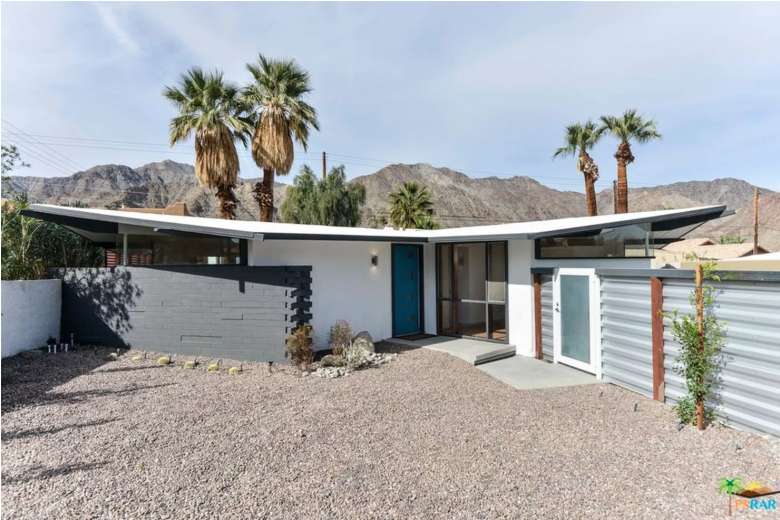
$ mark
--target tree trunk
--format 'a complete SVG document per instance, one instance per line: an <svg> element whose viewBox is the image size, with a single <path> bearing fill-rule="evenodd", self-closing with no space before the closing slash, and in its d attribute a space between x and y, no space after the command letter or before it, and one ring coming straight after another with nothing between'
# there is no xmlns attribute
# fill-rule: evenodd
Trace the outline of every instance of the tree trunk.
<svg viewBox="0 0 780 520"><path fill-rule="evenodd" d="M617 188L617 192L615 195L617 203L617 213L628 213L628 202L627 169L627 165L633 162L634 158L631 152L629 143L625 142L621 142L615 155L618 163Z"/></svg>
<svg viewBox="0 0 780 520"><path fill-rule="evenodd" d="M578 164L585 178L586 196L586 200L588 216L598 216L595 187L595 183L599 176L598 171L598 167L586 151L581 150Z"/></svg>
<svg viewBox="0 0 780 520"><path fill-rule="evenodd" d="M235 220L235 208L237 204L237 200L233 191L233 185L222 185L217 188L216 199L217 197L217 217L221 219L231 220Z"/></svg>
<svg viewBox="0 0 780 520"><path fill-rule="evenodd" d="M274 178L274 169L264 168L263 171L263 181L256 183L254 191L255 198L259 204L260 212L260 222L273 222L273 208L274 196L273 192Z"/></svg>

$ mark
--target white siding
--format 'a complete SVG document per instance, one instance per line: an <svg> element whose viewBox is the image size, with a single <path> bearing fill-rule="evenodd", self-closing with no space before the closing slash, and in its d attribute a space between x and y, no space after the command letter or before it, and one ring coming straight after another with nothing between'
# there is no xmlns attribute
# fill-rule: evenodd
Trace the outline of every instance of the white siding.
<svg viewBox="0 0 780 520"><path fill-rule="evenodd" d="M531 357L535 356L534 331L534 300L533 277L531 273L531 264L534 253L534 242L527 240L509 240L508 245L508 313L509 343L516 346L517 354Z"/></svg>

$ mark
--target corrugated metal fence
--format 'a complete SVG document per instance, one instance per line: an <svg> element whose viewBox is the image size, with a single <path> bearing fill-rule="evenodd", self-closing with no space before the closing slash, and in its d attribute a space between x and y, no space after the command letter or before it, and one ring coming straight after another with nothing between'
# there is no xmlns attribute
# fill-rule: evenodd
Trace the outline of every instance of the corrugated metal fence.
<svg viewBox="0 0 780 520"><path fill-rule="evenodd" d="M544 275L540 278L541 286L542 329L542 353L543 359L552 362L554 354L553 323L553 285L552 276Z"/></svg>
<svg viewBox="0 0 780 520"><path fill-rule="evenodd" d="M725 343L711 401L717 408L718 420L734 427L780 437L780 281L730 280L714 284L718 292L713 310L720 320L727 321ZM652 346L651 305L649 276L624 277L601 274L602 356L602 372L605 380L652 397ZM666 402L672 404L685 393L684 381L673 369L679 348L672 336L669 321L664 319L664 380ZM695 285L691 278L678 276L663 279L663 310L670 313L677 309L682 313L692 313L689 296ZM663 271L655 271L652 276L663 277Z"/></svg>
<svg viewBox="0 0 780 520"><path fill-rule="evenodd" d="M651 397L653 393L652 354L652 335L650 285L649 278L605 278L601 279L601 321L602 379Z"/></svg>

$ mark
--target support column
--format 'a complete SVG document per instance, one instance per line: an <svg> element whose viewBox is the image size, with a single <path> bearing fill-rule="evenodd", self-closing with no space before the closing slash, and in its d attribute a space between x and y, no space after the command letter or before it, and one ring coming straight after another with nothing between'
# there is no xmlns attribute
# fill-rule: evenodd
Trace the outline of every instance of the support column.
<svg viewBox="0 0 780 520"><path fill-rule="evenodd" d="M664 330L663 317L661 313L663 309L663 283L661 278L655 277L651 277L650 281L651 285L652 338L652 356L653 378L653 399L661 402L665 402L665 393L664 352Z"/></svg>
<svg viewBox="0 0 780 520"><path fill-rule="evenodd" d="M543 357L542 344L542 320L541 297L541 274L534 274L534 320L535 328L534 326L535 342L535 358L541 360Z"/></svg>
<svg viewBox="0 0 780 520"><path fill-rule="evenodd" d="M128 234L126 233L124 234L123 235L123 251L122 258L123 260L122 265L127 267L128 263Z"/></svg>

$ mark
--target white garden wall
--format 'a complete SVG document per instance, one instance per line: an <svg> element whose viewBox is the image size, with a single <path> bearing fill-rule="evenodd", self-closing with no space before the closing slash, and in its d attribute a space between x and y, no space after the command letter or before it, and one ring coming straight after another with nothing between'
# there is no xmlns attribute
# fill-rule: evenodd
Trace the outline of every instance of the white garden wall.
<svg viewBox="0 0 780 520"><path fill-rule="evenodd" d="M2 328L1 349L3 358L11 356L23 351L45 346L49 335L59 339L62 300L61 291L61 279L51 280L9 281L1 281L2 319Z"/></svg>

